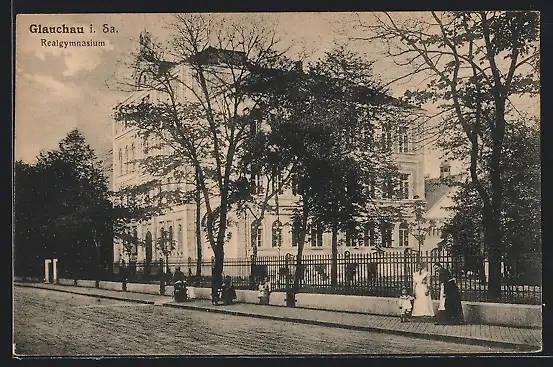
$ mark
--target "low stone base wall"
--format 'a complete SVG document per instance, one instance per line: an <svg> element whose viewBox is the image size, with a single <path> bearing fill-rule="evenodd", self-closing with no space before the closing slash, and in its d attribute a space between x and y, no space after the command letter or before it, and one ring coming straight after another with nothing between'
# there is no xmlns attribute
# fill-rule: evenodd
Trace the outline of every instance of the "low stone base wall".
<svg viewBox="0 0 553 367"><path fill-rule="evenodd" d="M493 303L471 302L463 302L463 308L467 321L474 323L494 325L502 325L519 327L542 328L542 307L539 305L527 305L511 304Z"/></svg>
<svg viewBox="0 0 553 367"><path fill-rule="evenodd" d="M58 284L63 285L72 286L76 285L75 280L71 279L67 279L61 278L62 279L58 279Z"/></svg>
<svg viewBox="0 0 553 367"><path fill-rule="evenodd" d="M527 305L492 303L476 302L462 302L465 319L468 323L521 327L538 328L542 326L542 310L540 305ZM397 298L360 296L299 293L296 297L296 307L317 309L333 311L341 311L392 316L398 315L398 305ZM258 291L237 290L237 302L246 303L258 303ZM211 299L211 289L190 287L189 294L191 298L202 299ZM286 306L286 292L273 292L270 297L270 305L281 306ZM434 310L437 312L439 302L434 300Z"/></svg>
<svg viewBox="0 0 553 367"><path fill-rule="evenodd" d="M130 292L142 293L151 294L160 294L160 286L157 284L151 284L131 283L127 283L127 291ZM166 294L172 294L167 292L166 292Z"/></svg>
<svg viewBox="0 0 553 367"><path fill-rule="evenodd" d="M101 281L99 283L99 288L102 289L120 291L122 291L122 284L121 282Z"/></svg>
<svg viewBox="0 0 553 367"><path fill-rule="evenodd" d="M77 280L77 284L76 285L80 287L94 288L96 282L93 280Z"/></svg>

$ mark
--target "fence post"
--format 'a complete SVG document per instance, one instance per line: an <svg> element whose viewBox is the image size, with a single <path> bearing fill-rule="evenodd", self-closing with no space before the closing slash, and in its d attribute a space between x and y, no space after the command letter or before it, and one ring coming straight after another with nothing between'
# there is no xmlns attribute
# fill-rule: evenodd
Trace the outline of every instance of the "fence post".
<svg viewBox="0 0 553 367"><path fill-rule="evenodd" d="M122 291L127 291L127 286L128 270L126 265L124 261L122 261L120 268L120 275L122 279Z"/></svg>
<svg viewBox="0 0 553 367"><path fill-rule="evenodd" d="M165 295L165 279L164 264L164 260L162 259L160 259L160 269L159 273L160 279L160 295Z"/></svg>

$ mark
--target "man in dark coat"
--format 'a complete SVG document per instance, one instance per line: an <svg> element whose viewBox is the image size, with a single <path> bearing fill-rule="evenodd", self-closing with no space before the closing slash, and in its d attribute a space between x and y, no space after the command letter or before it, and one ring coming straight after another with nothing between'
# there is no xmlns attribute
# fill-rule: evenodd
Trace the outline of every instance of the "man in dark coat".
<svg viewBox="0 0 553 367"><path fill-rule="evenodd" d="M224 279L222 286L222 293L223 303L226 305L230 305L237 297L235 289L230 276L226 276Z"/></svg>
<svg viewBox="0 0 553 367"><path fill-rule="evenodd" d="M181 271L180 267L177 267L173 275L173 284L178 281L185 281L186 278L184 273Z"/></svg>
<svg viewBox="0 0 553 367"><path fill-rule="evenodd" d="M443 292L440 297L445 297L445 310L438 310L437 319L437 324L464 324L464 317L461 302L461 298L460 293L454 278L449 271L437 262L434 266L435 270L438 272L439 276L440 287L443 287ZM440 303L444 302L440 299Z"/></svg>

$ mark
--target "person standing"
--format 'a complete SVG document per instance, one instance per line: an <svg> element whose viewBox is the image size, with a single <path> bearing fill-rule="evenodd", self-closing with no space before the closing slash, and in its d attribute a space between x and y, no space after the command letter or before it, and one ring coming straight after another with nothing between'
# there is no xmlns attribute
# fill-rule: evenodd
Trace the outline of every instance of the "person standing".
<svg viewBox="0 0 553 367"><path fill-rule="evenodd" d="M406 289L402 287L400 298L399 296L398 304L400 312L400 319L402 323L407 322L412 311L412 305L413 297L408 294Z"/></svg>
<svg viewBox="0 0 553 367"><path fill-rule="evenodd" d="M437 262L434 266L439 275L440 289L440 304L438 310L437 320L436 324L464 324L464 317L461 302L461 298L459 290L454 278L449 271Z"/></svg>
<svg viewBox="0 0 553 367"><path fill-rule="evenodd" d="M268 305L269 303L270 296L271 290L271 285L270 281L268 277L265 277L263 281L260 283L259 288L259 299L260 299L259 303L262 305Z"/></svg>
<svg viewBox="0 0 553 367"><path fill-rule="evenodd" d="M433 317L435 316L432 299L430 293L429 281L430 275L423 263L418 263L417 270L413 275L414 295L414 300L412 312L412 317Z"/></svg>

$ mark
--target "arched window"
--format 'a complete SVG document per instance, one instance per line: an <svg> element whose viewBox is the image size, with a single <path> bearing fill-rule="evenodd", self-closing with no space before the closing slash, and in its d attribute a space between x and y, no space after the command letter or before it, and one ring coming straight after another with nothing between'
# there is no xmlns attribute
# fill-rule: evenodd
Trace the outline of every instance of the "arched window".
<svg viewBox="0 0 553 367"><path fill-rule="evenodd" d="M123 173L123 160L122 149L119 149L119 174L122 175Z"/></svg>
<svg viewBox="0 0 553 367"><path fill-rule="evenodd" d="M277 221L273 222L272 227L272 247L281 247L282 241L282 226L281 222L277 220Z"/></svg>
<svg viewBox="0 0 553 367"><path fill-rule="evenodd" d="M184 249L183 250L182 232L182 224L178 224L177 235L177 243L178 251L182 253Z"/></svg>
<svg viewBox="0 0 553 367"><path fill-rule="evenodd" d="M263 237L262 228L261 224L256 221L253 221L251 225L251 231L252 247L262 247Z"/></svg>
<svg viewBox="0 0 553 367"><path fill-rule="evenodd" d="M126 146L125 149L125 155L124 160L125 166L124 173L128 173L129 152L128 146Z"/></svg>
<svg viewBox="0 0 553 367"><path fill-rule="evenodd" d="M160 250L163 250L165 246L166 236L166 234L163 226L160 228L160 232L158 241L158 245Z"/></svg>
<svg viewBox="0 0 553 367"><path fill-rule="evenodd" d="M403 221L399 226L399 246L401 246L405 247L409 246L409 235L408 230L409 232L409 227L407 222Z"/></svg>

